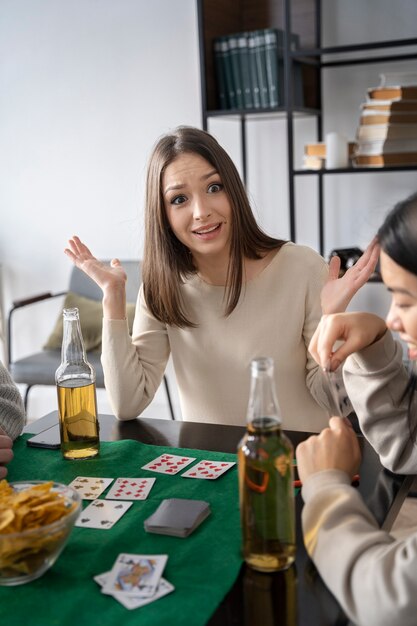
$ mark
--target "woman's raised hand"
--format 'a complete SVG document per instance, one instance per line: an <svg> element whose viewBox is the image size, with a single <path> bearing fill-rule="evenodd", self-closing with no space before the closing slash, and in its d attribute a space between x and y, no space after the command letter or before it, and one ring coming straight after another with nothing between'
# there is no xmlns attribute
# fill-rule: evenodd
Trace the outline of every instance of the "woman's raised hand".
<svg viewBox="0 0 417 626"><path fill-rule="evenodd" d="M321 292L321 302L323 314L327 314L344 312L349 303L358 290L367 282L374 271L378 260L380 249L375 237L368 246L362 255L354 265L348 269L342 277L338 278L340 267L340 258L336 256L331 258L329 266L329 272L328 279Z"/></svg>
<svg viewBox="0 0 417 626"><path fill-rule="evenodd" d="M103 313L106 318L113 319L124 319L126 315L126 291L125 287L127 278L126 273L118 259L113 259L109 265L102 262L95 258L89 249L77 236L73 236L69 241L69 247L64 250L65 254L70 258L75 265L89 276L103 291Z"/></svg>
<svg viewBox="0 0 417 626"><path fill-rule="evenodd" d="M382 337L387 329L385 321L374 314L362 312L353 312L351 313L342 313L331 315L323 315L309 344L309 350L316 362L324 368L330 367L332 371L337 369L342 362L351 354L370 345ZM335 343L339 341L343 342L335 348Z"/></svg>

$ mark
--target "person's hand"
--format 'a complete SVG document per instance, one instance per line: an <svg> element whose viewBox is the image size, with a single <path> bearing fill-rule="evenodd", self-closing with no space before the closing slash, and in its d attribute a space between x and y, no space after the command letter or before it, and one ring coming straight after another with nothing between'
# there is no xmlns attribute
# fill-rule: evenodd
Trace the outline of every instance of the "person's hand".
<svg viewBox="0 0 417 626"><path fill-rule="evenodd" d="M73 236L69 241L69 247L64 250L65 254L70 258L75 265L89 276L103 291L103 316L109 319L126 319L126 283L127 277L124 269L118 259L112 259L109 266L95 258L89 249L77 236Z"/></svg>
<svg viewBox="0 0 417 626"><path fill-rule="evenodd" d="M370 345L382 337L387 329L385 321L374 314L362 312L354 312L350 313L342 313L331 315L323 315L311 339L309 346L309 351L318 364L333 371L337 369L344 360L351 354ZM342 343L335 348L335 343L342 340Z"/></svg>
<svg viewBox="0 0 417 626"><path fill-rule="evenodd" d="M346 310L346 308L357 291L367 282L374 271L379 257L380 249L378 242L375 237L370 243L362 255L354 265L348 269L342 277L338 279L340 267L340 258L335 256L330 259L328 279L323 287L321 294L321 304L323 314L328 314L342 312Z"/></svg>
<svg viewBox="0 0 417 626"><path fill-rule="evenodd" d="M361 459L361 454L357 438L348 419L337 417L332 417L329 422L329 427L323 430L319 435L315 435L300 443L296 449L297 467L301 482L305 483L308 477L317 472L329 469L337 469L346 472L351 478L357 473Z"/></svg>
<svg viewBox="0 0 417 626"><path fill-rule="evenodd" d="M120 287L124 290L126 281L126 274L119 260L113 259L109 266L95 258L89 249L77 236L73 236L69 241L69 247L64 250L65 254L69 257L76 266L84 272L105 292L110 289Z"/></svg>
<svg viewBox="0 0 417 626"><path fill-rule="evenodd" d="M10 462L13 458L13 453L12 449L13 443L12 439L4 433L4 432L0 427L0 479L4 479L8 472L6 467L3 465Z"/></svg>

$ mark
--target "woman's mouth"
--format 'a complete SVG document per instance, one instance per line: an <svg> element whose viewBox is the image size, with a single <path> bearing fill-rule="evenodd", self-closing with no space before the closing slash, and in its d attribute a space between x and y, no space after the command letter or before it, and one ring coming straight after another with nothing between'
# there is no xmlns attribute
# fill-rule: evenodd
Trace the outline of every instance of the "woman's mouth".
<svg viewBox="0 0 417 626"><path fill-rule="evenodd" d="M221 229L222 223L218 223L216 224L211 224L197 229L192 231L194 235L198 236L199 238L207 240L212 238L216 236L220 229Z"/></svg>

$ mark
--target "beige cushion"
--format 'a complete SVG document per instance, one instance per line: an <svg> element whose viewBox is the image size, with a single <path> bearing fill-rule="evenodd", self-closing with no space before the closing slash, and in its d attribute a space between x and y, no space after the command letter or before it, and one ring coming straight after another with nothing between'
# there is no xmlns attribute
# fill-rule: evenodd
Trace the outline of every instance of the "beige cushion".
<svg viewBox="0 0 417 626"><path fill-rule="evenodd" d="M101 351L102 329L102 321L103 313L101 301L92 300L79 295L72 292L68 292L65 298L63 308L70 308L77 307L79 311L81 328L86 351ZM43 348L48 350L61 349L63 333L63 317L61 313L57 320L54 328ZM127 312L129 331L131 334L135 310L135 304L131 303L127 303Z"/></svg>

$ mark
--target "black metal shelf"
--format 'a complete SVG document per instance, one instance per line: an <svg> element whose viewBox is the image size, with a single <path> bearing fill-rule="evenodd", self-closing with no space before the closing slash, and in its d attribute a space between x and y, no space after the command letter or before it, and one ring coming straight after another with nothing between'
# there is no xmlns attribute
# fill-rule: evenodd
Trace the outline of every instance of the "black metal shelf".
<svg viewBox="0 0 417 626"><path fill-rule="evenodd" d="M309 48L302 48L295 51L290 50L290 37L285 37L283 57L284 81L284 105L273 108L238 110L240 109L212 110L207 109L207 92L205 59L206 51L204 46L205 36L205 27L203 13L203 0L197 0L200 49L200 66L203 128L207 129L209 118L235 120L240 123L242 166L242 176L245 183L247 178L247 153L246 122L252 120L285 119L287 124L288 188L290 239L296 241L296 220L295 179L300 176L318 176L318 212L319 252L324 255L324 176L331 175L369 174L381 173L416 171L417 165L374 167L354 167L334 169L306 170L294 169L294 124L296 120L305 117L315 118L317 142L323 141L322 96L322 70L335 67L403 61L417 58L417 37L347 45L322 47L321 42L322 0L315 0L315 32L314 45ZM294 107L291 97L294 86L293 64L308 65L318 68L317 87L318 95L317 108ZM294 0L274 0L282 9L283 30L287 33L292 33L291 7ZM403 51L415 45L415 50ZM392 54L385 54L386 50L391 50ZM331 58L338 55L346 58ZM373 51L382 53L373 55Z"/></svg>
<svg viewBox="0 0 417 626"><path fill-rule="evenodd" d="M377 167L379 166L342 168L326 169L324 168L315 170L311 169L293 170L293 175L296 176L317 175L321 176L325 175L342 174L344 175L349 174L361 174L365 173L368 174L405 171L413 171L417 170L417 165L402 165L400 166L389 166Z"/></svg>

